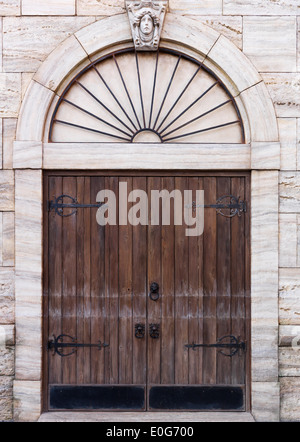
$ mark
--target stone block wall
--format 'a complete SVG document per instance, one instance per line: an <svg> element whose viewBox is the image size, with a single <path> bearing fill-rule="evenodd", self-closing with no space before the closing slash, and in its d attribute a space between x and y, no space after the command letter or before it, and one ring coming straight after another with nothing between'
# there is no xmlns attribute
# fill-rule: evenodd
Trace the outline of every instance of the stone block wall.
<svg viewBox="0 0 300 442"><path fill-rule="evenodd" d="M300 341L300 7L299 0L193 0L169 0L169 9L174 13L190 17L215 29L231 40L250 59L265 81L275 105L281 141L281 171L279 175L280 202L279 243L280 248L279 269L280 366L281 404L281 420L300 420L300 349L296 347L298 335ZM0 0L0 180L0 420L13 420L14 335L14 177L12 151L20 105L27 87L32 77L52 50L73 33L93 22L108 16L125 13L124 0Z"/></svg>

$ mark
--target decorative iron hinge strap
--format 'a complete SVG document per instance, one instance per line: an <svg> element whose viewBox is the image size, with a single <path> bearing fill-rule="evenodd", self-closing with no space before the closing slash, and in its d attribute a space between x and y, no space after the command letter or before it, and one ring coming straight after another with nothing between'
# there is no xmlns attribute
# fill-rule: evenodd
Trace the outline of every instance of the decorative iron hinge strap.
<svg viewBox="0 0 300 442"><path fill-rule="evenodd" d="M109 344L103 343L100 341L96 344L87 344L77 343L76 339L68 335L63 334L61 335L56 338L54 335L53 340L48 341L48 350L53 350L54 354L58 354L59 356L64 357L70 356L75 353L78 348L97 348L99 351L103 348L105 348L109 346ZM71 352L67 353L62 353L62 351L67 348L69 349L73 349ZM71 342L64 342L64 338L67 338L71 340Z"/></svg>
<svg viewBox="0 0 300 442"><path fill-rule="evenodd" d="M246 350L246 343L242 341L234 336L230 335L218 339L216 344L194 344L196 343L185 345L186 348L191 349L196 352L196 348L215 348L220 349L220 353L228 357L232 357L237 354L239 350L244 351ZM228 351L230 352L225 352L226 349L230 350ZM226 340L230 342L225 342Z"/></svg>
<svg viewBox="0 0 300 442"><path fill-rule="evenodd" d="M186 208L190 208L194 211L198 208L211 208L216 209L218 214L228 218L232 218L237 215L240 217L243 213L247 212L247 207L246 202L241 200L240 197L236 197L232 195L226 195L221 197L217 200L216 204L204 205L199 205L194 201L191 206L187 205ZM84 204L78 203L76 199L68 195L61 195L54 200L48 201L48 210L49 212L53 211L57 214L62 217L69 217L77 213L77 208L99 208L106 205L102 202L91 204ZM74 209L72 212L65 214L63 209ZM70 201L68 202L64 202L64 198ZM224 212L226 210L229 212Z"/></svg>
<svg viewBox="0 0 300 442"><path fill-rule="evenodd" d="M195 202L193 202L191 206L187 206L188 208L192 208L194 212L198 208L211 208L216 209L218 214L228 218L232 218L237 215L240 217L242 214L247 212L247 206L246 202L240 199L242 198L231 195L226 195L219 198L215 204L204 205L200 205ZM228 210L229 212L225 214L224 210ZM227 203L226 200L230 200Z"/></svg>
<svg viewBox="0 0 300 442"><path fill-rule="evenodd" d="M53 201L48 201L48 210L49 212L53 211L57 214L62 217L68 217L74 215L77 211L78 208L99 208L103 206L105 204L102 202L91 204L82 204L78 203L76 199L68 195L61 195ZM71 212L72 213L64 214L64 209L76 209ZM64 202L64 199L67 199L71 202Z"/></svg>

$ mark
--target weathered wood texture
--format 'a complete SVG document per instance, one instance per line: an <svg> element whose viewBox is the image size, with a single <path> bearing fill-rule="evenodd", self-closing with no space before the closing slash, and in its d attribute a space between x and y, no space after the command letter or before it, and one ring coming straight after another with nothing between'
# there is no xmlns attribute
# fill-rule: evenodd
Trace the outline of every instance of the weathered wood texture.
<svg viewBox="0 0 300 442"><path fill-rule="evenodd" d="M48 220L48 246L46 250L45 307L45 340L63 334L71 336L79 343L94 344L100 341L110 345L104 349L79 348L75 354L64 358L48 353L44 355L49 372L45 385L50 384L105 385L110 384L147 385L246 385L249 373L244 352L229 359L214 348L192 350L185 347L189 343L215 344L223 336L233 335L249 342L247 319L249 315L246 299L247 278L246 257L248 253L246 223L247 214L231 219L218 215L215 209L205 209L204 235L196 237L185 236L187 225L177 225L174 215L174 203L171 197L171 214L170 225L164 225L161 212L158 224L151 222L151 192L164 190L192 190L192 200L183 202L191 204L196 195L196 190L204 190L205 204L214 204L220 196L232 194L246 198L247 176L171 176L148 176L144 174L125 176L74 175L56 176L52 173L45 180L48 187L47 198L52 200L62 194L70 195L83 204L95 204L98 191L106 189L113 190L118 198L118 192L125 192L122 200L123 204L131 191L142 190L149 195L149 225L126 223L128 210L135 206L131 203L125 204L125 223L122 219L123 205L118 207L120 217L116 225L99 226L96 220L97 208L81 208L72 216L62 218L53 211L44 213ZM148 295L153 281L159 284L159 301L152 301ZM145 326L145 336L142 340L135 337L135 326L139 322ZM160 339L150 337L150 324L159 324ZM134 211L130 211L129 221L133 221ZM65 209L64 214L69 215L72 209ZM166 199L159 207L169 205Z"/></svg>

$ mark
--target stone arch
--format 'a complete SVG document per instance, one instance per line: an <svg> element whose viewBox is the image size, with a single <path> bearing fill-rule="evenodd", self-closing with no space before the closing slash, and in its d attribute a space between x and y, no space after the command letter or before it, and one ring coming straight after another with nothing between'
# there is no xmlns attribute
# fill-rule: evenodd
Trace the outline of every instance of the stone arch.
<svg viewBox="0 0 300 442"><path fill-rule="evenodd" d="M260 75L244 54L232 43L226 38L211 28L184 17L168 14L165 23L161 39L161 45L175 49L179 48L187 54L195 57L214 72L223 82L235 99L242 115L246 134L246 142L278 142L278 131L276 117L272 101ZM132 46L132 40L129 22L126 15L123 14L101 20L82 29L70 37L51 53L34 76L27 90L18 120L17 141L31 141L40 142L45 141L44 134L48 121L48 115L55 105L62 90L75 75L92 61L109 51Z"/></svg>

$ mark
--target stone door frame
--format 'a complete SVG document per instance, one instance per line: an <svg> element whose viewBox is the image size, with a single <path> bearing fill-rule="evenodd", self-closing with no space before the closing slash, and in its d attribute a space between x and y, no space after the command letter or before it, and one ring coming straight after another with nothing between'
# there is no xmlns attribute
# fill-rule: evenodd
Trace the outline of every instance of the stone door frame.
<svg viewBox="0 0 300 442"><path fill-rule="evenodd" d="M73 77L85 67L100 56L115 50L132 46L132 37L127 15L122 14L101 20L78 31L53 51L35 75L28 88L20 113L14 151L15 187L15 235L16 267L15 283L16 309L16 349L14 395L15 420L37 420L41 414L42 368L43 229L42 207L43 201L42 170L141 170L146 169L177 170L251 171L251 381L251 410L256 420L279 420L278 337L278 175L280 168L280 145L276 117L272 101L262 79L250 62L234 44L214 30L194 20L167 13L160 46L178 50L201 61L217 75L234 97L241 113L245 128L246 144L191 144L187 145L165 144L92 144L68 143L48 143L47 136L52 113L61 93Z"/></svg>

